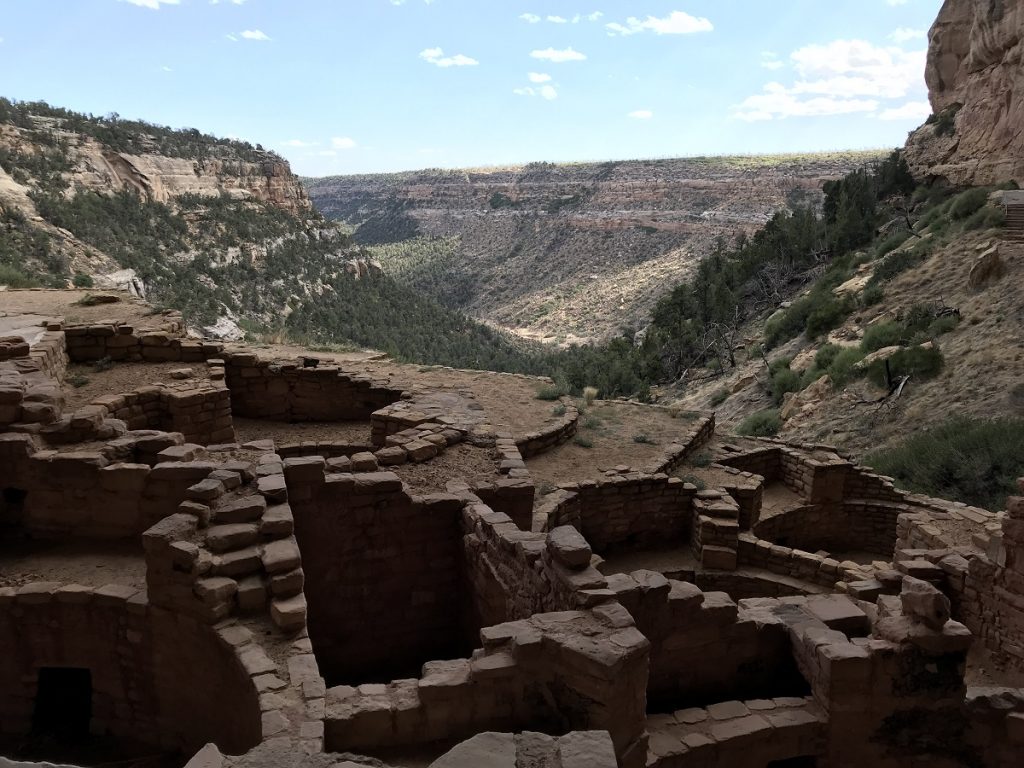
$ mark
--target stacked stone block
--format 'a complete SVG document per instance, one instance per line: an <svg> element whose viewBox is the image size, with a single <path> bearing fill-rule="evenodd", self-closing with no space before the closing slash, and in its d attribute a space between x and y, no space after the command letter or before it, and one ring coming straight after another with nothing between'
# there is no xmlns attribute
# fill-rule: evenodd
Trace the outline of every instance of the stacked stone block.
<svg viewBox="0 0 1024 768"><path fill-rule="evenodd" d="M539 455L572 439L577 434L579 415L579 410L563 397L562 402L565 412L554 421L544 425L541 429L527 434L516 441L516 446L521 457L525 459Z"/></svg>
<svg viewBox="0 0 1024 768"><path fill-rule="evenodd" d="M629 473L562 485L558 504L548 510L546 529L568 524L577 528L591 544L596 552L604 557L608 552L638 550L654 546L662 547L671 543L685 543L690 539L692 519L692 499L697 489L679 479L662 474Z"/></svg>
<svg viewBox="0 0 1024 768"><path fill-rule="evenodd" d="M739 529L739 505L723 490L707 490L697 492L692 502L692 513L693 517L691 543L692 550L702 568L713 570L735 570L737 563L737 556Z"/></svg>
<svg viewBox="0 0 1024 768"><path fill-rule="evenodd" d="M304 369L300 363L266 361L251 353L226 353L222 355L225 365L225 380L230 391L233 412L239 416L289 422L361 420L368 419L372 413L401 398L402 392L365 376L344 374L337 366L327 365Z"/></svg>

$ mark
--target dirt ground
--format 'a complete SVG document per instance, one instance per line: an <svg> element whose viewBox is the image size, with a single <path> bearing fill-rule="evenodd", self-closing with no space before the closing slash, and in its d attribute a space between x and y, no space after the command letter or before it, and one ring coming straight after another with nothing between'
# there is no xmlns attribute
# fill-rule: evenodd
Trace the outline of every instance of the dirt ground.
<svg viewBox="0 0 1024 768"><path fill-rule="evenodd" d="M135 587L141 589L146 587L145 562L140 541L105 541L99 540L58 542L0 539L0 586L18 586L35 581L57 581L68 584L76 583L85 586L98 587L113 583Z"/></svg>
<svg viewBox="0 0 1024 768"><path fill-rule="evenodd" d="M99 370L92 364L72 364L67 369L63 391L65 399L65 411L69 412L88 404L102 395L127 393L142 387L157 384L174 382L169 373L174 370L191 369L193 374L190 378L204 381L208 379L208 370L205 363L183 363L179 362L149 363L115 362L108 370ZM82 384L76 387L73 382Z"/></svg>
<svg viewBox="0 0 1024 768"><path fill-rule="evenodd" d="M417 495L444 492L447 484L450 480L464 480L472 484L474 480L492 481L498 477L496 456L493 450L475 447L467 444L459 444L448 448L441 454L428 462L420 464L409 463L395 467L384 468L396 473L409 488L410 492Z"/></svg>
<svg viewBox="0 0 1024 768"><path fill-rule="evenodd" d="M126 292L99 290L10 290L0 291L0 313L14 314L37 315L39 319L63 317L67 323L97 323L113 317L127 324L147 325L157 325L158 316L154 315L150 305ZM91 294L117 295L121 299L118 303L82 306L77 303L84 295Z"/></svg>
<svg viewBox="0 0 1024 768"><path fill-rule="evenodd" d="M669 443L684 436L691 426L693 417L684 413L675 419L670 411L622 402L605 401L597 403L581 415L577 438L538 456L527 460L527 466L538 487L597 478L606 471L621 466L641 470L657 460L667 452Z"/></svg>
<svg viewBox="0 0 1024 768"><path fill-rule="evenodd" d="M361 422L307 422L287 423L237 417L232 417L236 435L236 442L243 444L251 441L271 439L278 445L305 441L326 442L356 445L369 445L371 441L371 429L369 421Z"/></svg>

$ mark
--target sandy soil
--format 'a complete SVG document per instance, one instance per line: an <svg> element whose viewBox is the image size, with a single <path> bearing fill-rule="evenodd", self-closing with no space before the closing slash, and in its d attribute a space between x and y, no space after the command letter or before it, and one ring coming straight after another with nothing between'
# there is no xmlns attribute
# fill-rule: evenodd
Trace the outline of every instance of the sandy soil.
<svg viewBox="0 0 1024 768"><path fill-rule="evenodd" d="M369 422L309 422L287 423L237 417L232 417L236 435L236 441L241 444L257 440L272 439L278 445L303 441L329 442L356 445L369 445L371 441L371 428Z"/></svg>
<svg viewBox="0 0 1024 768"><path fill-rule="evenodd" d="M126 323L144 326L158 324L158 316L153 315L151 306L125 292L93 290L12 290L0 291L0 313L38 315L39 319L63 317L67 323L96 323L113 318ZM121 302L91 306L82 306L75 303L88 293L121 296Z"/></svg>
<svg viewBox="0 0 1024 768"><path fill-rule="evenodd" d="M98 371L93 364L72 364L67 369L63 391L65 399L65 411L69 412L88 404L102 395L127 393L142 387L156 384L176 382L169 374L173 370L189 369L193 371L192 379L208 381L208 370L205 363L183 363L179 362L149 363L116 362L106 371ZM81 386L73 386L72 381L86 382Z"/></svg>
<svg viewBox="0 0 1024 768"><path fill-rule="evenodd" d="M694 556L689 542L683 542L675 546L661 550L648 550L633 552L624 552L611 555L600 564L598 570L605 575L628 573L638 570L650 570L662 573L699 570L700 566Z"/></svg>
<svg viewBox="0 0 1024 768"><path fill-rule="evenodd" d="M597 478L605 471L621 465L641 470L664 455L670 442L682 438L692 425L692 419L684 415L674 419L669 411L622 402L600 402L581 415L579 432L576 439L527 461L528 468L537 484L557 485L563 483ZM592 443L592 448L581 445L584 440ZM646 438L649 442L636 442L638 437Z"/></svg>
<svg viewBox="0 0 1024 768"><path fill-rule="evenodd" d="M64 542L1 540L0 545L0 586L18 586L35 581L56 581L69 584L76 583L86 586L98 587L113 583L122 584L142 589L146 587L144 554L139 541L92 541Z"/></svg>
<svg viewBox="0 0 1024 768"><path fill-rule="evenodd" d="M768 484L763 488L762 505L759 519L763 520L807 504L807 502L781 482L773 482Z"/></svg>

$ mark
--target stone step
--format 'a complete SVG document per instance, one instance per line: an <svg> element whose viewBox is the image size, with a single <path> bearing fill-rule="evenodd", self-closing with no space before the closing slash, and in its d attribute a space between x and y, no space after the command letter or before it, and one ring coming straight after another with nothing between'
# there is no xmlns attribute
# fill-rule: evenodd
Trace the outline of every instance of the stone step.
<svg viewBox="0 0 1024 768"><path fill-rule="evenodd" d="M240 496L230 496L218 501L211 514L212 521L216 524L228 524L257 522L261 519L267 508L266 499L261 495Z"/></svg>
<svg viewBox="0 0 1024 768"><path fill-rule="evenodd" d="M254 523L238 523L232 524L214 525L207 530L206 547L213 552L220 553L242 549L256 543L260 537L260 527Z"/></svg>

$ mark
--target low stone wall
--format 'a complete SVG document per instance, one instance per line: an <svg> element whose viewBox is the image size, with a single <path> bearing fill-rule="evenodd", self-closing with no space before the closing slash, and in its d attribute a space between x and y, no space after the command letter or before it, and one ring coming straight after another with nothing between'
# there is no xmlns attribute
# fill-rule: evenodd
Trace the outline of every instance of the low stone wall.
<svg viewBox="0 0 1024 768"><path fill-rule="evenodd" d="M64 327L68 356L72 362L89 362L106 358L117 361L144 362L201 362L218 354L224 348L222 343L183 338L184 326L180 313L166 311L152 326L141 328L115 321L88 325L69 325Z"/></svg>
<svg viewBox="0 0 1024 768"><path fill-rule="evenodd" d="M837 560L792 548L778 545L749 533L740 533L738 539L738 561L740 566L752 566L830 589L845 576Z"/></svg>
<svg viewBox="0 0 1024 768"><path fill-rule="evenodd" d="M12 433L0 434L0 488L15 488L23 494L23 501L16 511L8 513L6 522L34 536L52 538L80 537L87 538L121 538L138 536L157 521L175 513L179 504L188 498L188 488L224 465L207 462L189 462L163 461L155 466L159 453L184 443L183 435L155 432L130 433L107 450L64 452L36 450L30 436Z"/></svg>
<svg viewBox="0 0 1024 768"><path fill-rule="evenodd" d="M824 752L828 718L811 697L776 697L745 701L725 701L702 707L684 709L672 714L648 717L649 745L648 768L760 768L771 765L798 764L800 758L815 758Z"/></svg>
<svg viewBox="0 0 1024 768"><path fill-rule="evenodd" d="M697 488L676 478L661 474L629 473L562 485L557 505L548 508L547 530L564 525L572 525L580 531L597 553L603 556L610 552L634 550L685 542L690 538L692 503Z"/></svg>
<svg viewBox="0 0 1024 768"><path fill-rule="evenodd" d="M148 605L145 593L117 584L94 588L48 582L27 584L17 589L0 587L0 659L0 721L4 735L23 734L30 728L40 669L72 667L90 670L92 689L92 730L148 744L159 749L181 749L189 753L212 741L229 753L241 753L261 741L261 720L257 691L232 647L206 624Z"/></svg>
<svg viewBox="0 0 1024 768"><path fill-rule="evenodd" d="M256 354L226 352L221 356L225 363L226 382L231 394L232 411L236 416L286 422L368 420L374 412L400 399L403 392L365 376L344 374L337 366L325 365L314 368L303 368L300 363L261 361Z"/></svg>
<svg viewBox="0 0 1024 768"><path fill-rule="evenodd" d="M828 504L810 504L794 508L760 520L752 528L758 538L810 551L824 550L828 551L865 550L890 559L897 537L899 516L911 508L900 502L841 501Z"/></svg>
<svg viewBox="0 0 1024 768"><path fill-rule="evenodd" d="M479 627L517 619L524 619L536 613L554 612L595 606L612 598L606 590L606 578L592 567L590 546L576 530L567 526L548 533L531 533L523 531L507 516L469 498L463 513L464 545L473 610Z"/></svg>
<svg viewBox="0 0 1024 768"><path fill-rule="evenodd" d="M325 747L329 751L374 751L464 738L485 731L561 733L567 730L608 730L621 768L644 768L647 748L644 712L644 684L647 674L647 642L621 608L616 613L572 612L536 615L532 618L482 629L483 648L474 652L471 658L426 663L418 679L399 680L386 685L338 686L326 691Z"/></svg>
<svg viewBox="0 0 1024 768"><path fill-rule="evenodd" d="M986 554L979 554L970 558L961 607L965 623L1006 665L1018 670L1024 669L1024 497L1011 497L1007 503L1006 517L1002 521L1001 535L993 537ZM1024 493L1024 478L1019 483Z"/></svg>
<svg viewBox="0 0 1024 768"><path fill-rule="evenodd" d="M647 685L648 711L663 712L704 703L746 697L790 694L783 677L794 674L787 631L780 621L755 621L739 610L736 602L721 592L703 592L692 584L669 580L660 574L648 571L608 576L608 587L636 622L638 630L651 642L649 679Z"/></svg>
<svg viewBox="0 0 1024 768"><path fill-rule="evenodd" d="M539 455L572 439L577 433L578 428L579 412L577 408L563 398L562 404L566 412L555 421L545 424L542 428L517 439L516 446L523 460Z"/></svg>
<svg viewBox="0 0 1024 768"><path fill-rule="evenodd" d="M13 424L50 424L59 418L63 402L60 386L67 364L63 333L47 331L30 350L24 344L10 345L8 358L0 364L0 432Z"/></svg>
<svg viewBox="0 0 1024 768"><path fill-rule="evenodd" d="M646 467L644 471L652 474L663 473L670 474L676 470L713 437L715 430L715 414L698 417L697 421L691 426L683 436L669 444L667 453Z"/></svg>
<svg viewBox="0 0 1024 768"><path fill-rule="evenodd" d="M509 435L499 435L495 441L495 449L498 454L498 469L500 477L489 483L477 482L469 489L492 509L507 514L520 529L526 531L531 530L535 498L535 487L514 439Z"/></svg>

